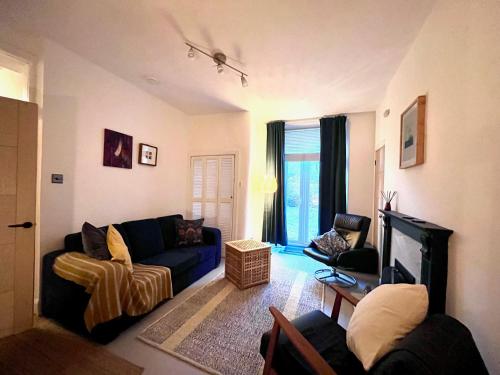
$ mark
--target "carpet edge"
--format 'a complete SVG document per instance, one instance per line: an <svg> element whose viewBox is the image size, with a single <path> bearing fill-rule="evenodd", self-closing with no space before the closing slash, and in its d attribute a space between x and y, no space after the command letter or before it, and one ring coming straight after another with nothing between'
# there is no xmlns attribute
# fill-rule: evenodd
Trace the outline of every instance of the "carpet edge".
<svg viewBox="0 0 500 375"><path fill-rule="evenodd" d="M215 375L221 375L223 374L207 366L205 366L189 358L170 350L165 349L158 344L153 341L147 339L140 336L138 336L135 338L161 351L179 359L193 366L210 374Z"/></svg>
<svg viewBox="0 0 500 375"><path fill-rule="evenodd" d="M140 338L140 336L144 334L150 327L154 325L184 304L187 301L200 291L204 289L217 281L218 281L220 276L224 276L224 271L222 271L222 272L218 274L209 282L205 285L204 285L199 289L195 291L191 292L193 293L178 305L174 307L167 312L151 323L139 333L136 337L136 338ZM169 300L166 301L169 301L173 299L173 298Z"/></svg>

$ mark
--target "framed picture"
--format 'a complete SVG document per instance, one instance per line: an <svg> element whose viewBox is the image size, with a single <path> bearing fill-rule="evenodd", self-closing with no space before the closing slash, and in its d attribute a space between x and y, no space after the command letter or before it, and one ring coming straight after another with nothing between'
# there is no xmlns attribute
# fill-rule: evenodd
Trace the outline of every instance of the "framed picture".
<svg viewBox="0 0 500 375"><path fill-rule="evenodd" d="M132 169L132 163L133 137L122 133L107 129L104 129L104 142L103 165L106 166L114 167Z"/></svg>
<svg viewBox="0 0 500 375"><path fill-rule="evenodd" d="M412 167L424 163L425 124L425 118L426 96L420 96L401 114L400 145L400 169Z"/></svg>
<svg viewBox="0 0 500 375"><path fill-rule="evenodd" d="M158 149L157 147L141 143L140 142L139 149L139 161L137 161L141 164L153 166L157 166L157 157Z"/></svg>

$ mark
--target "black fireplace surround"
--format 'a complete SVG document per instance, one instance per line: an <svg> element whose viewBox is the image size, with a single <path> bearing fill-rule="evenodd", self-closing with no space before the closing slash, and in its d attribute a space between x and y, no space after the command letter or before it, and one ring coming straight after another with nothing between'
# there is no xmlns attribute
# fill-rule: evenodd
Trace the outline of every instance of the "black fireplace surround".
<svg viewBox="0 0 500 375"><path fill-rule="evenodd" d="M398 212L392 211L378 210L383 214L384 229L382 253L382 262L383 276L388 277L392 274L392 269L397 269L399 274L403 273L403 276L412 277L406 273L405 267L397 263L394 267L390 267L392 232L392 227L417 241L423 246L420 250L422 258L421 266L420 283L427 286L429 297L429 314L436 313L445 313L448 259L448 239L453 231L431 223Z"/></svg>

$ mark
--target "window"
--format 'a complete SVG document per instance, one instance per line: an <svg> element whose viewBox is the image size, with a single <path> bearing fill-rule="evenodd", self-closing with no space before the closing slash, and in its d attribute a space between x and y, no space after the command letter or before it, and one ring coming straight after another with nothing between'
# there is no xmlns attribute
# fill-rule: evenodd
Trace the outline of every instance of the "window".
<svg viewBox="0 0 500 375"><path fill-rule="evenodd" d="M28 101L29 99L29 64L10 55L0 50L0 96L19 100Z"/></svg>
<svg viewBox="0 0 500 375"><path fill-rule="evenodd" d="M308 245L311 239L318 235L319 189L320 142L320 127L310 128L285 131L285 209L288 244L301 246Z"/></svg>

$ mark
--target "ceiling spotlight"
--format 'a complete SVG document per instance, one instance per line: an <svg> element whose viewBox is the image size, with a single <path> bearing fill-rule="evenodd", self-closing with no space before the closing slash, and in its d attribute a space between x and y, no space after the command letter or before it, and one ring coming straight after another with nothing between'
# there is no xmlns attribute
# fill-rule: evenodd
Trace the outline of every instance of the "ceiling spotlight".
<svg viewBox="0 0 500 375"><path fill-rule="evenodd" d="M242 72L241 77L241 81L242 87L246 87L248 86L248 82L244 75L243 74Z"/></svg>
<svg viewBox="0 0 500 375"><path fill-rule="evenodd" d="M203 50L195 46L188 42L184 42L189 48L187 55L192 60L195 56L196 52L198 52L209 57L216 63L217 73L220 74L224 72L224 68L226 67L238 73L241 77L241 83L243 87L247 87L248 83L247 79L248 75L240 70L228 64L226 55L221 52L210 53Z"/></svg>

